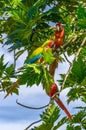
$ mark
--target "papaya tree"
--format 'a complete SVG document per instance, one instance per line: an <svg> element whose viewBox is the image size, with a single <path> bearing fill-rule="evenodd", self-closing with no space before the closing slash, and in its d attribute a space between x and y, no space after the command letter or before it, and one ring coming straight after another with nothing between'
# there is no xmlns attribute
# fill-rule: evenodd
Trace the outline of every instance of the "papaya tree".
<svg viewBox="0 0 86 130"><path fill-rule="evenodd" d="M60 74L60 80L56 79L57 83L60 87L59 93L61 94L64 90L68 89L67 96L67 102L68 104L73 101L77 101L77 98L85 104L86 102L86 4L85 0L78 0L80 1L72 0L15 0L1 0L0 3L0 43L2 47L6 46L8 53L13 52L14 54L14 61L12 64L4 63L4 53L0 58L0 92L7 92L5 98L11 94L15 93L19 95L19 88L23 85L29 87L33 87L33 85L37 85L41 84L48 96L50 95L49 90L51 90L51 87L55 79L55 75L51 73L50 68L55 67L54 72L58 67L57 63L61 62L64 66L64 62L68 62L70 66L66 74ZM42 123L38 126L31 128L34 130L56 130L60 128L64 124L66 124L66 130L86 129L86 105L82 106L76 107L77 113L73 115L71 120L66 117L60 118L60 108L53 102L53 98L50 96L51 101L48 106L42 114L40 114L40 120ZM62 45L58 47L55 46L55 42L56 38L55 32L57 27L58 22L64 27L65 33ZM32 54L35 56L33 52L34 52L39 48L38 53L41 47L42 48L42 52L34 63L28 63L28 59L30 59ZM26 55L27 54L23 64L24 65L17 69L17 61L26 51ZM49 40L52 44L52 46L46 46L46 41ZM73 61L69 61L69 56L74 56ZM25 129L29 129L30 125ZM13 79L16 79L15 83ZM58 36L57 39L58 41Z"/></svg>

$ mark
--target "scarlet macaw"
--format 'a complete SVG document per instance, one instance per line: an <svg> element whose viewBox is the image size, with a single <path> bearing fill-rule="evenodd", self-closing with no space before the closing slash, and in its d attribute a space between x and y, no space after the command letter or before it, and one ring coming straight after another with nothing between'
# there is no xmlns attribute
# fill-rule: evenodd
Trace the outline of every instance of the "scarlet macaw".
<svg viewBox="0 0 86 130"><path fill-rule="evenodd" d="M56 49L62 45L63 45L64 37L64 28L61 23L57 23L56 26L56 30L54 35L55 37L54 41L54 45L55 49ZM54 76L55 70L58 65L58 60L57 57L53 63L49 65L49 71L52 76Z"/></svg>
<svg viewBox="0 0 86 130"><path fill-rule="evenodd" d="M56 48L60 47L63 43L64 39L64 28L61 23L57 23L56 26L55 36L54 43Z"/></svg>
<svg viewBox="0 0 86 130"><path fill-rule="evenodd" d="M66 114L70 120L71 118L72 120L72 116L67 109L63 103L58 96L59 96L59 93L57 85L54 83L53 82L50 92L48 94L52 100L53 98L57 104L62 108L60 109L63 109Z"/></svg>

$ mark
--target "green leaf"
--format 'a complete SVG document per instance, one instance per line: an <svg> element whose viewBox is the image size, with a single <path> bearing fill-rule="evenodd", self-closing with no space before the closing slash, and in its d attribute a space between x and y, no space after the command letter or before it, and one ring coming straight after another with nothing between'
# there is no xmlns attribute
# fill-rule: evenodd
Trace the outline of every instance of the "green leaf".
<svg viewBox="0 0 86 130"><path fill-rule="evenodd" d="M54 124L55 121L59 118L60 114L59 113L60 111L58 107L56 107L53 103L50 107L49 105L49 108L46 109L44 113L43 111L43 114L41 116L42 120L46 123Z"/></svg>
<svg viewBox="0 0 86 130"><path fill-rule="evenodd" d="M5 69L6 68L8 63L4 64L4 56L3 54L0 58L0 76L1 78L4 73Z"/></svg>
<svg viewBox="0 0 86 130"><path fill-rule="evenodd" d="M43 120L43 123L38 127L36 127L36 130L45 130L43 129L47 130L47 129L51 130L53 128L54 122L58 119L60 115L59 114L60 111L58 107L54 107L56 106L53 104L49 106L45 111L46 112L42 112L44 113L40 115L42 120Z"/></svg>
<svg viewBox="0 0 86 130"><path fill-rule="evenodd" d="M80 85L83 86L85 86L86 84L86 77L84 78L83 79L83 80Z"/></svg>
<svg viewBox="0 0 86 130"><path fill-rule="evenodd" d="M43 54L43 58L46 63L51 64L55 59L52 53L52 49L49 49L45 51L44 49Z"/></svg>
<svg viewBox="0 0 86 130"><path fill-rule="evenodd" d="M86 27L86 23L85 25L86 21L86 8L85 8L81 5L80 4L77 10L77 15L78 19L77 23L80 29L85 29Z"/></svg>
<svg viewBox="0 0 86 130"><path fill-rule="evenodd" d="M83 129L86 129L86 117L84 120L83 118L82 125Z"/></svg>
<svg viewBox="0 0 86 130"><path fill-rule="evenodd" d="M67 118L65 117L61 119L57 124L57 125L54 126L53 130L56 130L66 123Z"/></svg>
<svg viewBox="0 0 86 130"><path fill-rule="evenodd" d="M78 130L82 130L81 126L77 125L76 127L75 125L75 130L77 129Z"/></svg>
<svg viewBox="0 0 86 130"><path fill-rule="evenodd" d="M86 118L86 110L81 110L75 115L74 116L72 122L73 123L77 123L75 124L80 123L81 123L84 118Z"/></svg>
<svg viewBox="0 0 86 130"><path fill-rule="evenodd" d="M29 64L27 65L26 66L26 67L22 74L22 75L19 76L20 82L22 84L26 84L27 82L27 85L31 86L35 84L39 85L39 84L41 80L42 72L41 65L40 64L36 65L38 64L30 64L32 65Z"/></svg>
<svg viewBox="0 0 86 130"><path fill-rule="evenodd" d="M85 57L81 56L79 56L77 60L77 61L74 62L73 67L65 83L64 88L69 87L77 86L81 86L82 84L82 87L84 83L85 85L86 80L85 82L86 74L86 61Z"/></svg>
<svg viewBox="0 0 86 130"><path fill-rule="evenodd" d="M44 124L44 123L38 127L35 128L35 130L51 130L52 126L52 124L50 123Z"/></svg>
<svg viewBox="0 0 86 130"><path fill-rule="evenodd" d="M73 125L67 125L66 130L75 130L75 129Z"/></svg>
<svg viewBox="0 0 86 130"><path fill-rule="evenodd" d="M49 93L50 92L51 86L54 81L53 77L51 76L47 69L48 68L43 68L42 83L44 90L45 88L46 93Z"/></svg>
<svg viewBox="0 0 86 130"><path fill-rule="evenodd" d="M10 76L14 76L14 67L12 63L10 66L5 69L6 75L8 75L10 78Z"/></svg>

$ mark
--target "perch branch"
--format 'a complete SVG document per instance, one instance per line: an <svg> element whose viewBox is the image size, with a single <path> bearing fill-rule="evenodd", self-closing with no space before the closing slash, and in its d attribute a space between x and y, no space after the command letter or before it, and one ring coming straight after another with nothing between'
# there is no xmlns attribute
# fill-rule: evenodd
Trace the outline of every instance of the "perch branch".
<svg viewBox="0 0 86 130"><path fill-rule="evenodd" d="M47 105L40 107L32 107L24 105L18 102L18 100L16 100L16 103L21 106L29 109L33 109L36 110L45 108L46 107L50 105L48 103Z"/></svg>
<svg viewBox="0 0 86 130"><path fill-rule="evenodd" d="M71 63L68 59L65 53L64 52L64 56L67 62L71 65Z"/></svg>

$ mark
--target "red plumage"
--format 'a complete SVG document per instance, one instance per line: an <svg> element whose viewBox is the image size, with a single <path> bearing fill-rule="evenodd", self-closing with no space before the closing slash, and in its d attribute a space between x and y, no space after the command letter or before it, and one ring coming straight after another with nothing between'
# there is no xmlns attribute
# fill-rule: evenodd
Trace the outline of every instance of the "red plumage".
<svg viewBox="0 0 86 130"><path fill-rule="evenodd" d="M71 118L72 120L72 116L63 103L59 98L59 96L58 98L59 94L58 95L57 97L57 93L59 92L58 89L57 85L54 83L53 83L50 91L49 96L55 100L57 104L62 108L60 109L63 109L66 114L70 120Z"/></svg>
<svg viewBox="0 0 86 130"><path fill-rule="evenodd" d="M56 48L60 47L63 43L64 39L64 28L59 22L57 25L56 23L56 27L55 36L54 43Z"/></svg>

